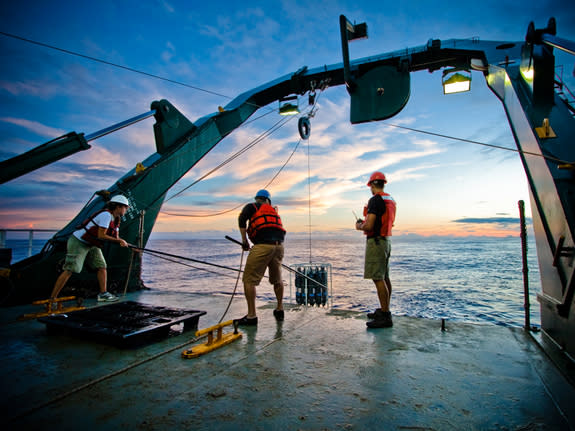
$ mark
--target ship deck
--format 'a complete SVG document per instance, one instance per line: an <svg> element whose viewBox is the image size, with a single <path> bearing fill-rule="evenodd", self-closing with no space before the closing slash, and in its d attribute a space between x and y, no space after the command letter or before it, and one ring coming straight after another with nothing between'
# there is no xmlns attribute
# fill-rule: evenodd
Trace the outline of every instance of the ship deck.
<svg viewBox="0 0 575 431"><path fill-rule="evenodd" d="M194 342L194 330L136 348L121 348L71 335L47 334L46 325L36 320L17 320L18 316L34 311L30 306L5 308L0 311L0 345L3 353L1 402L3 429L112 430L128 429L151 430L186 429L238 430L354 430L375 429L398 430L560 430L575 429L574 388L533 339L520 328L447 322L443 332L441 321L395 316L393 328L366 330L364 313L349 311L287 306L285 322L276 322L272 314L273 304L258 303L259 327L240 328L242 339L198 358L184 359L180 352L206 340ZM149 290L128 294L125 299L147 304L207 311L199 320L199 329L218 324L229 297L173 294ZM236 298L225 320L242 315L246 307L243 298ZM96 306L95 301L86 301L87 306Z"/></svg>

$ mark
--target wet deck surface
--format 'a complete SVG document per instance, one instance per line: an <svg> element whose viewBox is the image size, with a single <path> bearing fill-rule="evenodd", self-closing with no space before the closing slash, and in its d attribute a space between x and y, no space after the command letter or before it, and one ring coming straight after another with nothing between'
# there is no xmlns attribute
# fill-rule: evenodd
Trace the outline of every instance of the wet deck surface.
<svg viewBox="0 0 575 431"><path fill-rule="evenodd" d="M192 346L193 331L135 349L124 349L62 335L47 335L45 325L36 321L14 321L17 316L30 311L29 307L0 309L0 345L3 353L2 370L1 414L9 429L108 430L164 430L173 429L254 430L354 430L375 429L398 430L573 430L574 416L572 405L575 392L522 329L448 322L443 332L439 321L395 316L393 328L366 330L364 315L355 312L300 308L287 309L284 323L274 321L271 304L260 306L258 328L241 328L242 339L199 358L183 359L180 352ZM127 299L149 304L208 311L199 321L200 329L218 323L229 297L184 296L147 291L128 295ZM243 298L237 298L225 320L242 315L245 309Z"/></svg>

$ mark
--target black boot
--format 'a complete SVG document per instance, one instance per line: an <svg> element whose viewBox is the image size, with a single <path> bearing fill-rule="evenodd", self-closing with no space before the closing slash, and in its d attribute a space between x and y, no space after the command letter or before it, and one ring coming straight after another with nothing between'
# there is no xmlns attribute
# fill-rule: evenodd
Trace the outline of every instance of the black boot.
<svg viewBox="0 0 575 431"><path fill-rule="evenodd" d="M373 320L374 319L377 312L382 310L379 308L378 308L373 312L367 313L367 318L371 320Z"/></svg>
<svg viewBox="0 0 575 431"><path fill-rule="evenodd" d="M372 328L384 328L393 326L392 317L390 312L384 312L379 309L374 312L373 320L366 322L367 327Z"/></svg>

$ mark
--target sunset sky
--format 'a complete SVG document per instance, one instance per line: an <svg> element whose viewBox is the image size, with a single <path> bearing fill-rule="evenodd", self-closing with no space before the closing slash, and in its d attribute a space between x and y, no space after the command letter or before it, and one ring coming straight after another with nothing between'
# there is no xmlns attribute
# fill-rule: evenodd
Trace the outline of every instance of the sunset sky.
<svg viewBox="0 0 575 431"><path fill-rule="evenodd" d="M313 68L342 62L338 15L345 14L351 22L367 22L369 38L349 44L351 59L425 45L429 39L478 38L482 40L523 41L530 21L542 29L554 15L560 37L575 41L575 1L520 2L509 0L474 2L469 5L430 1L231 1L209 2L165 0L147 1L52 2L23 0L0 5L0 160L5 160L70 131L88 134L148 111L153 100L167 99L192 121L216 111L242 93L306 66ZM277 102L264 107L252 117L267 116L242 126L225 139L169 191L154 233L176 232L196 235L237 229L238 208L219 216L204 217L243 205L273 178L298 147L286 166L268 188L289 232L303 234L310 230L338 234L353 234L354 212L359 215L370 196L366 182L373 170L383 171L389 180L386 189L399 203L394 235L518 235L518 200L524 200L530 217L529 194L518 153L426 134L420 131L516 149L503 107L487 87L483 74L474 71L471 92L443 96L440 72L412 72L411 97L404 110L387 121L357 125L349 124L349 95L341 85L318 93L317 111L311 121L311 139L299 142L297 117L237 159L196 184L188 186L265 132L280 119ZM92 148L0 186L0 228L63 228L96 191L107 187L155 151L152 117L136 125L92 142ZM575 91L574 56L557 53L557 73ZM63 49L111 63L123 68L66 53ZM170 82L130 71L126 67L178 82ZM27 42L22 38L59 48L54 49ZM306 96L298 102L306 109Z"/></svg>

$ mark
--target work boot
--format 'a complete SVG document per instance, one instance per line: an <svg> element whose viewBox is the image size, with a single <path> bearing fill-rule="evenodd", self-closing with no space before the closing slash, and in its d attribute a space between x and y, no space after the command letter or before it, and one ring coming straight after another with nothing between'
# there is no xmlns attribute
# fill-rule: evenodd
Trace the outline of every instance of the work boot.
<svg viewBox="0 0 575 431"><path fill-rule="evenodd" d="M284 319L284 310L277 310L277 309L273 311L273 314L276 320L279 321L283 321Z"/></svg>
<svg viewBox="0 0 575 431"><path fill-rule="evenodd" d="M257 326L258 322L258 317L248 318L247 315L239 319L234 319L234 323L237 323L238 326Z"/></svg>
<svg viewBox="0 0 575 431"><path fill-rule="evenodd" d="M393 326L392 317L390 312L384 312L379 309L373 313L374 315L373 320L366 322L367 327L372 328L384 328Z"/></svg>
<svg viewBox="0 0 575 431"><path fill-rule="evenodd" d="M367 318L371 320L373 320L375 316L375 315L378 311L382 311L380 310L382 309L378 308L373 312L367 313Z"/></svg>

